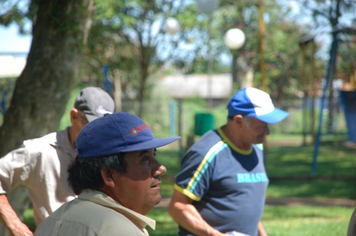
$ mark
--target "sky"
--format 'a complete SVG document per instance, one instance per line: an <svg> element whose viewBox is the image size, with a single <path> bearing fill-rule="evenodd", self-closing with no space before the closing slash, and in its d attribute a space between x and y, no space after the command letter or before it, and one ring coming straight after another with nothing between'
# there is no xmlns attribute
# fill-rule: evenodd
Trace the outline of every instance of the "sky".
<svg viewBox="0 0 356 236"><path fill-rule="evenodd" d="M19 53L23 53L24 57L28 53L31 45L32 36L28 35L27 36L19 34L18 26L14 23L7 27L0 25L0 55L10 55L15 53L18 56L20 56ZM320 42L326 42L326 48L328 48L329 41L327 35L323 34L318 36ZM288 1L290 7L292 7L294 13L298 13L299 11L298 7L294 1ZM27 0L21 0L23 6L26 6ZM309 16L304 19L306 21L310 21ZM356 9L353 17L356 19ZM31 27L29 23L28 27Z"/></svg>
<svg viewBox="0 0 356 236"><path fill-rule="evenodd" d="M14 53L28 53L31 45L32 40L32 36L25 36L20 34L18 28L17 24L12 24L8 27L7 27L0 25L0 55L4 55Z"/></svg>
<svg viewBox="0 0 356 236"><path fill-rule="evenodd" d="M0 26L0 78L15 77L19 76L24 68L26 63L27 55L30 49L32 38L32 36L25 36L20 34L17 24L13 24L8 27Z"/></svg>
<svg viewBox="0 0 356 236"><path fill-rule="evenodd" d="M19 29L16 23L12 23L7 27L0 25L0 55L8 55L8 53L26 53L25 56L29 52L32 40L32 36L24 36L19 33ZM27 9L30 2L29 0L10 0L4 1L0 0L0 14L4 13L14 5L17 5L18 8L22 8ZM32 29L31 23L25 23L26 30Z"/></svg>

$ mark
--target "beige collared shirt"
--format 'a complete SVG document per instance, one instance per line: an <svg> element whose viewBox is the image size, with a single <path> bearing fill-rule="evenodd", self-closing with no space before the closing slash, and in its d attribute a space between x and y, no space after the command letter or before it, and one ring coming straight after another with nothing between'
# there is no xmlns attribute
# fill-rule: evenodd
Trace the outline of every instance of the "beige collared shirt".
<svg viewBox="0 0 356 236"><path fill-rule="evenodd" d="M58 208L64 203L74 199L75 195L67 182L68 175L67 170L68 166L75 158L75 152L70 142L68 135L68 128L61 131L48 134L40 138L33 139L24 141L21 147L10 152L0 159L0 194L7 194L10 201L11 199L11 191L21 185L28 188L33 207L35 220L37 225L41 223L46 217ZM12 206L15 210L20 206Z"/></svg>
<svg viewBox="0 0 356 236"><path fill-rule="evenodd" d="M46 219L35 231L35 236L60 236L75 236L79 235L94 236L101 236L105 235L110 236L145 236L149 235L145 228L148 224L153 229L155 229L155 220L149 218L125 207L107 195L99 191L86 191L79 195L78 198L63 205Z"/></svg>

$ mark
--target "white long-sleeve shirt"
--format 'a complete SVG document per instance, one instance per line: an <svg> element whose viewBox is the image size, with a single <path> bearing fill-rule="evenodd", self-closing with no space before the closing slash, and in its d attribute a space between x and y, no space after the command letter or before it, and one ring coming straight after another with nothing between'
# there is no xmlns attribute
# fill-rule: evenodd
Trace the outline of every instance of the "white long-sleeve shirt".
<svg viewBox="0 0 356 236"><path fill-rule="evenodd" d="M62 205L62 204L75 198L75 195L69 186L67 180L68 175L67 172L68 165L75 159L75 153L70 142L67 129L62 131L51 133L40 138L28 140L24 141L22 146L18 149L12 151L0 159L0 194L7 194L20 185L27 186L32 201L36 223L38 225L50 214Z"/></svg>

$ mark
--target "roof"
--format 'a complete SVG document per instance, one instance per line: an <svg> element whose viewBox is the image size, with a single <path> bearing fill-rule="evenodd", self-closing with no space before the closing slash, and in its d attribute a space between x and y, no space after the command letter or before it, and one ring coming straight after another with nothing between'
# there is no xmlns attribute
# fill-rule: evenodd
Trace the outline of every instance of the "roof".
<svg viewBox="0 0 356 236"><path fill-rule="evenodd" d="M26 58L22 57L6 56L0 56L0 78L18 77L22 72L26 64Z"/></svg>
<svg viewBox="0 0 356 236"><path fill-rule="evenodd" d="M162 83L163 87L169 95L175 98L181 99L186 98L191 98L198 97L205 98L222 99L231 97L232 85L232 78L230 74L214 74L209 76L206 74L186 75L180 74L178 75L173 75L167 76L163 78Z"/></svg>

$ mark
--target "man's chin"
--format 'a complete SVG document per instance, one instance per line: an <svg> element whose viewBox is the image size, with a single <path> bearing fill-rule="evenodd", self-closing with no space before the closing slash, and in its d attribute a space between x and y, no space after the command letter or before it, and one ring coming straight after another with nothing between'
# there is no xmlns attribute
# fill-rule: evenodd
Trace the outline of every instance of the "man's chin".
<svg viewBox="0 0 356 236"><path fill-rule="evenodd" d="M153 196L151 198L152 201L151 201L153 204L155 206L161 202L162 197L159 192L158 194L156 194Z"/></svg>
<svg viewBox="0 0 356 236"><path fill-rule="evenodd" d="M160 194L157 196L157 200L155 204L155 205L159 204L161 202L162 196Z"/></svg>
<svg viewBox="0 0 356 236"><path fill-rule="evenodd" d="M255 144L263 144L265 140L265 138L260 138L256 140L257 141L253 143Z"/></svg>

